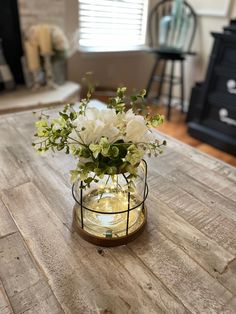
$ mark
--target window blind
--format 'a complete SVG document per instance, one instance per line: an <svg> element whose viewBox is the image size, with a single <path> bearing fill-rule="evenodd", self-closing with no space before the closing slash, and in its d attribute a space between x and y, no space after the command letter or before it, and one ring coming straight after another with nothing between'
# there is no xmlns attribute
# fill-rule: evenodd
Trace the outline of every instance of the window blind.
<svg viewBox="0 0 236 314"><path fill-rule="evenodd" d="M148 0L79 0L79 46L82 48L89 48L92 50L122 50L131 49L135 47L144 45L145 43L146 34L147 12Z"/></svg>

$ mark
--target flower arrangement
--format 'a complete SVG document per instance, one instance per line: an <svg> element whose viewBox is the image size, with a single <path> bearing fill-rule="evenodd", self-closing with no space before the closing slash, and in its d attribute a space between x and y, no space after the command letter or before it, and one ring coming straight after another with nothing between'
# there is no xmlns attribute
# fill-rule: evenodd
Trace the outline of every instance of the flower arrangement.
<svg viewBox="0 0 236 314"><path fill-rule="evenodd" d="M72 154L78 161L74 170L71 170L71 178L74 183L79 177L83 183L83 188L89 187L92 182L97 182L105 176L103 175L108 175L112 177L119 173L128 173L128 188L132 190L132 181L137 175L137 167L145 154L157 156L162 153L162 147L166 145L165 141L160 142L155 137L151 129L163 123L164 119L162 115L158 115L152 116L148 114L144 116L137 113L135 109L138 101L143 102L146 90L142 90L138 93L129 97L129 105L132 109L126 110L125 100L127 100L125 87L118 88L116 97L110 98L106 109L101 110L88 107L94 87L90 87L86 98L81 100L77 111L73 105L66 105L56 119L42 118L36 122L37 133L34 135L40 140L33 143L39 153L41 153L51 150L54 152L64 150L66 154Z"/></svg>

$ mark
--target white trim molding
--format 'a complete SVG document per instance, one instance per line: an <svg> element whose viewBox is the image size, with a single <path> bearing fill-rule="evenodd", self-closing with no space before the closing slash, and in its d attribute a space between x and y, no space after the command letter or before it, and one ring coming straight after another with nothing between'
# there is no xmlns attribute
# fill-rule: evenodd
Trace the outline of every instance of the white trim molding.
<svg viewBox="0 0 236 314"><path fill-rule="evenodd" d="M189 0L189 2L193 7L197 15L203 16L222 17L226 17L228 16L231 2L231 0L197 0L199 1L193 0Z"/></svg>

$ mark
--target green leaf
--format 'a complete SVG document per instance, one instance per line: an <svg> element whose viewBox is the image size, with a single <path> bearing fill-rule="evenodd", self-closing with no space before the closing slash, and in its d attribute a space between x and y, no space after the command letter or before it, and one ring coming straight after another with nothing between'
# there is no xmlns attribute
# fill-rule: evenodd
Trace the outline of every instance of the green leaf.
<svg viewBox="0 0 236 314"><path fill-rule="evenodd" d="M89 149L85 147L81 147L83 148L80 148L79 156L81 157L88 158L92 155L90 155L91 153Z"/></svg>
<svg viewBox="0 0 236 314"><path fill-rule="evenodd" d="M123 98L125 93L127 89L126 87L121 87L117 89L117 95L119 98Z"/></svg>
<svg viewBox="0 0 236 314"><path fill-rule="evenodd" d="M35 123L36 127L39 128L47 127L48 125L48 121L44 120L40 120L36 122Z"/></svg>
<svg viewBox="0 0 236 314"><path fill-rule="evenodd" d="M71 112L70 114L70 118L72 121L76 119L77 117L77 113L75 112Z"/></svg>
<svg viewBox="0 0 236 314"><path fill-rule="evenodd" d="M144 97L146 94L146 90L144 89L142 89L139 94L140 94L141 97Z"/></svg>
<svg viewBox="0 0 236 314"><path fill-rule="evenodd" d="M117 172L117 168L115 167L108 167L106 171L107 174L112 175L116 174Z"/></svg>
<svg viewBox="0 0 236 314"><path fill-rule="evenodd" d="M78 179L79 171L77 170L71 170L70 172L71 180L73 183Z"/></svg>
<svg viewBox="0 0 236 314"><path fill-rule="evenodd" d="M113 146L110 148L109 155L114 158L118 157L119 153L119 148L117 146Z"/></svg>
<svg viewBox="0 0 236 314"><path fill-rule="evenodd" d="M150 126L155 127L159 126L160 125L164 122L164 115L158 115L160 114L156 115L150 118L149 122L150 124Z"/></svg>
<svg viewBox="0 0 236 314"><path fill-rule="evenodd" d="M133 96L130 96L131 101L135 102L136 100L137 102L138 97L135 95L131 95Z"/></svg>
<svg viewBox="0 0 236 314"><path fill-rule="evenodd" d="M69 117L66 113L60 112L59 111L59 115L66 121L67 121Z"/></svg>
<svg viewBox="0 0 236 314"><path fill-rule="evenodd" d="M94 158L97 158L100 152L101 152L101 148L99 144L90 144L89 147L90 150L92 151Z"/></svg>
<svg viewBox="0 0 236 314"><path fill-rule="evenodd" d="M81 181L82 181L86 180L88 176L88 172L80 172L80 176L79 174Z"/></svg>
<svg viewBox="0 0 236 314"><path fill-rule="evenodd" d="M59 143L57 146L57 150L59 151L63 150L64 146L64 143Z"/></svg>
<svg viewBox="0 0 236 314"><path fill-rule="evenodd" d="M106 137L102 137L100 140L99 145L101 152L102 155L106 157L110 156L109 155L110 145L108 139Z"/></svg>

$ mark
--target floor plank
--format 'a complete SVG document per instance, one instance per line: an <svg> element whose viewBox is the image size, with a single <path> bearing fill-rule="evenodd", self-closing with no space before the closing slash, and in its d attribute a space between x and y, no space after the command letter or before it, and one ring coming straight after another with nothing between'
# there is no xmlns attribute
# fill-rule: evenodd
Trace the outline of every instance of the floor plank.
<svg viewBox="0 0 236 314"><path fill-rule="evenodd" d="M0 277L14 313L18 314L25 313L38 313L42 314L46 313L55 314L63 313L61 308L44 277L38 270L36 265L27 251L27 250L19 233L15 233L0 239Z"/></svg>
<svg viewBox="0 0 236 314"><path fill-rule="evenodd" d="M147 233L146 232L142 235L145 246L138 241L128 244L128 246L152 271L183 303L192 313L222 313L222 309L225 305L225 313L235 313L236 309L234 306L229 304L229 302L234 296L205 271L189 257L177 246L169 240L156 228Z"/></svg>
<svg viewBox="0 0 236 314"><path fill-rule="evenodd" d="M236 255L236 233L235 235L236 221L230 215L226 215L226 213L221 212L221 208L216 206L213 208L207 206L201 201L190 194L184 191L174 183L170 181L162 176L153 175L153 180L150 175L150 182L155 179L155 183L159 186L155 190L155 196L172 208L176 213L187 221L210 238L217 242L221 246L223 247L234 255Z"/></svg>
<svg viewBox="0 0 236 314"><path fill-rule="evenodd" d="M234 266L235 255L229 252L212 239L211 239L173 211L165 204L159 200L159 198L155 197L155 193L151 192L147 204L149 211L149 218L150 216L149 224L152 225L185 252L214 278L217 277L220 283L233 294L236 290L236 274ZM230 269L231 277L227 275L226 279L224 275Z"/></svg>
<svg viewBox="0 0 236 314"><path fill-rule="evenodd" d="M224 195L217 192L208 185L199 182L193 177L187 175L179 170L174 170L169 174L168 178L183 190L194 196L197 199L203 202L208 207L215 209L216 207L220 208L222 213L236 221L236 202L226 197L228 195Z"/></svg>
<svg viewBox="0 0 236 314"><path fill-rule="evenodd" d="M153 292L146 286L140 286L139 281L139 274L135 273L131 275L125 268L121 267L119 262L113 256L108 254L105 258L97 253L97 248L80 239L76 233L73 237L70 232L62 221L59 220L53 212L42 193L31 183L27 183L12 189L4 191L3 196L3 201L10 210L34 257L41 266L49 281L51 287L64 310L70 313L86 313L97 310L103 311L108 310L115 313L154 313L164 313L167 308L171 312L173 308L179 313L188 313L188 311L168 290L158 279L150 274L146 273L146 278L152 277L146 280L154 282L153 284L160 293L157 299L152 298ZM129 255L129 252L125 249L124 253ZM102 272L103 277L99 276ZM84 244L83 249L80 247Z"/></svg>
<svg viewBox="0 0 236 314"><path fill-rule="evenodd" d="M1 200L0 198L0 238L5 236L9 234L11 234L17 231L18 231L16 226L9 213L7 209Z"/></svg>
<svg viewBox="0 0 236 314"><path fill-rule="evenodd" d="M55 312L58 307L60 311L71 313L163 313L235 313L236 301L232 292L235 291L235 264L236 248L234 200L234 191L235 185L233 168L209 158L205 155L198 154L189 147L171 140L165 154L154 163L152 159L147 160L151 170L149 174L150 194L150 217L148 227L139 239L121 248L99 249L79 238L71 226L73 201L69 181L65 175L75 162L68 158L68 163L64 163L65 157L59 154L55 159L49 154L43 157L37 156L30 145L34 118L30 114L23 113L18 115L6 117L5 124L11 126L8 131L6 126L4 130L7 139L17 138L17 143L12 147L7 140L2 139L4 155L0 161L5 167L10 167L9 158L13 161L13 169L6 173L2 172L1 179L5 186L0 193L3 202L4 226L3 236L0 240L0 273L5 291L14 310L18 307L20 312L32 313ZM8 234L12 227L11 217L20 231ZM19 173L19 180L11 180L15 173ZM40 306L34 298L35 294L42 301ZM209 185L209 193L204 192L205 185ZM21 234L25 241L21 246ZM11 263L7 269L7 260ZM26 280L22 280L24 273Z"/></svg>
<svg viewBox="0 0 236 314"><path fill-rule="evenodd" d="M10 304L9 300L7 296L4 288L0 280L0 313L3 314L14 314L13 310Z"/></svg>

